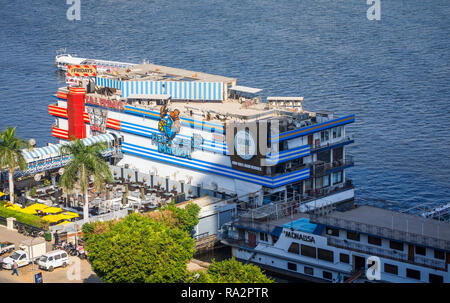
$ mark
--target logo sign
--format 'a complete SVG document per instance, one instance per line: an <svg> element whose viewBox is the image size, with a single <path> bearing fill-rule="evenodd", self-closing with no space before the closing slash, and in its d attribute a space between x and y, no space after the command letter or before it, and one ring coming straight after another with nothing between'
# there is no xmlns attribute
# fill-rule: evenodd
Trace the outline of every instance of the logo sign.
<svg viewBox="0 0 450 303"><path fill-rule="evenodd" d="M35 283L43 283L42 273L40 272L36 274L35 275Z"/></svg>
<svg viewBox="0 0 450 303"><path fill-rule="evenodd" d="M304 234L300 233L298 233L291 231L287 231L285 230L284 232L285 236L291 238L307 242L315 243L315 238L309 235Z"/></svg>
<svg viewBox="0 0 450 303"><path fill-rule="evenodd" d="M255 141L252 136L248 131L244 130L241 130L236 133L234 140L234 145L236 152L241 158L245 160L250 160L255 154L256 156L256 145Z"/></svg>
<svg viewBox="0 0 450 303"><path fill-rule="evenodd" d="M67 68L67 76L69 77L76 76L91 77L95 77L96 75L96 66L94 65L68 65Z"/></svg>
<svg viewBox="0 0 450 303"><path fill-rule="evenodd" d="M124 102L119 100L109 99L111 98L98 97L90 95L86 95L85 99L85 103L88 104L96 105L102 107L113 109L117 110L124 111Z"/></svg>
<svg viewBox="0 0 450 303"><path fill-rule="evenodd" d="M204 139L198 134L193 135L192 139L174 138L180 132L181 125L179 117L179 110L176 109L171 112L166 106L162 106L160 113L160 119L158 125L158 129L163 134L152 133L151 137L152 143L158 147L158 152L190 159L192 150L196 149L200 149Z"/></svg>

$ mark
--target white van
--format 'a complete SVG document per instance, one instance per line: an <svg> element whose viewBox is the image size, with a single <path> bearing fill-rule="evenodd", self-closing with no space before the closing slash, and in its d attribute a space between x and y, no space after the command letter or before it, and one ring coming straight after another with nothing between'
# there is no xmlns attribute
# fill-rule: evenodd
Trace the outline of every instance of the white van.
<svg viewBox="0 0 450 303"><path fill-rule="evenodd" d="M50 271L50 272L54 270L54 268L62 266L62 267L66 267L69 263L68 255L66 251L62 250L56 250L45 254L40 257L38 263L40 269L44 269Z"/></svg>

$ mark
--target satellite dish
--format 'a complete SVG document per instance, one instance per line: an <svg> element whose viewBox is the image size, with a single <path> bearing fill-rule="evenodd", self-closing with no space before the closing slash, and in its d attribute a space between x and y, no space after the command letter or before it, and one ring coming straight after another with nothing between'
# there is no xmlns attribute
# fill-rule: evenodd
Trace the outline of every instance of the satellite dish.
<svg viewBox="0 0 450 303"><path fill-rule="evenodd" d="M35 145L36 147L36 143L35 139L31 138L30 140L29 138L29 144L34 147Z"/></svg>
<svg viewBox="0 0 450 303"><path fill-rule="evenodd" d="M34 177L34 180L37 182L41 180L41 175L40 174L36 174Z"/></svg>
<svg viewBox="0 0 450 303"><path fill-rule="evenodd" d="M58 172L59 175L63 175L64 171L64 168L63 167L59 169Z"/></svg>

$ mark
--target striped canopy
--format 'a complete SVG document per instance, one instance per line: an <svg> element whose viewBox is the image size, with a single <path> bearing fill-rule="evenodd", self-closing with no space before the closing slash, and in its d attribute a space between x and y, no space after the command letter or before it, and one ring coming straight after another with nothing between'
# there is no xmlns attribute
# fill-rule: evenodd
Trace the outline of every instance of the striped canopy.
<svg viewBox="0 0 450 303"><path fill-rule="evenodd" d="M35 148L31 150L25 150L27 149L21 150L24 156L27 163L48 158L55 157L60 155L60 148L65 145L69 144L71 142L64 142L66 143L57 144L39 148ZM104 142L113 140L114 136L109 133L100 135L86 138L82 140L85 145L89 145L93 144L97 142Z"/></svg>

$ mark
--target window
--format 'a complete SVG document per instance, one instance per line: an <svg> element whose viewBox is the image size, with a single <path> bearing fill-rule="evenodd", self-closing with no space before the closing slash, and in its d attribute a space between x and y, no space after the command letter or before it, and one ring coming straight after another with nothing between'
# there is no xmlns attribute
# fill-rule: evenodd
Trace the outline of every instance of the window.
<svg viewBox="0 0 450 303"><path fill-rule="evenodd" d="M341 147L333 149L333 161L335 161L342 160L343 158L343 147Z"/></svg>
<svg viewBox="0 0 450 303"><path fill-rule="evenodd" d="M301 247L301 255L313 258L316 258L316 251L315 247L310 246L302 244Z"/></svg>
<svg viewBox="0 0 450 303"><path fill-rule="evenodd" d="M304 183L305 183L305 190L310 190L312 187L312 183L311 181L313 180L309 179L306 179Z"/></svg>
<svg viewBox="0 0 450 303"><path fill-rule="evenodd" d="M445 253L443 251L435 250L434 251L434 258L444 260L445 258Z"/></svg>
<svg viewBox="0 0 450 303"><path fill-rule="evenodd" d="M356 232L347 231L347 239L356 241L360 241L360 234Z"/></svg>
<svg viewBox="0 0 450 303"><path fill-rule="evenodd" d="M420 280L420 271L415 270L411 269L407 269L406 271L406 275L408 278L417 279L415 280Z"/></svg>
<svg viewBox="0 0 450 303"><path fill-rule="evenodd" d="M332 274L331 272L323 271L323 278L328 280L332 280Z"/></svg>
<svg viewBox="0 0 450 303"><path fill-rule="evenodd" d="M53 261L53 257L49 257L48 260L49 261Z"/></svg>
<svg viewBox="0 0 450 303"><path fill-rule="evenodd" d="M339 230L334 228L328 227L326 229L326 234L329 235L337 237L339 237Z"/></svg>
<svg viewBox="0 0 450 303"><path fill-rule="evenodd" d="M349 264L350 263L349 260L349 255L347 254L340 253L340 262Z"/></svg>
<svg viewBox="0 0 450 303"><path fill-rule="evenodd" d="M314 269L310 267L305 266L304 269L304 273L310 275L314 275Z"/></svg>
<svg viewBox="0 0 450 303"><path fill-rule="evenodd" d="M432 283L443 283L443 276L439 275L431 274L429 274L429 282Z"/></svg>
<svg viewBox="0 0 450 303"><path fill-rule="evenodd" d="M386 263L384 265L384 272L395 275L398 275L398 266Z"/></svg>
<svg viewBox="0 0 450 303"><path fill-rule="evenodd" d="M55 255L55 260L59 260L61 257L61 255Z"/></svg>
<svg viewBox="0 0 450 303"><path fill-rule="evenodd" d="M295 271L297 271L297 264L292 263L288 262L287 264L287 268L290 270Z"/></svg>
<svg viewBox="0 0 450 303"><path fill-rule="evenodd" d="M329 130L323 130L325 131L321 131L321 141L328 141L329 139Z"/></svg>
<svg viewBox="0 0 450 303"><path fill-rule="evenodd" d="M426 255L426 251L425 247L417 246L415 246L415 252L416 254L425 256Z"/></svg>
<svg viewBox="0 0 450 303"><path fill-rule="evenodd" d="M329 149L328 151L325 151L317 153L317 161L322 161L327 163L331 162L330 161L331 154Z"/></svg>
<svg viewBox="0 0 450 303"><path fill-rule="evenodd" d="M321 188L328 187L330 184L330 175L326 175L326 176L316 178L316 188Z"/></svg>
<svg viewBox="0 0 450 303"><path fill-rule="evenodd" d="M342 179L343 172L341 171L337 172L334 172L332 175L333 184L336 184L341 183L343 178Z"/></svg>
<svg viewBox="0 0 450 303"><path fill-rule="evenodd" d="M390 244L390 248L396 250L402 251L404 250L404 246L403 243L396 241L392 241L391 239Z"/></svg>
<svg viewBox="0 0 450 303"><path fill-rule="evenodd" d="M299 254L299 244L294 242L292 244L291 242L290 248L289 246L288 252L292 253Z"/></svg>
<svg viewBox="0 0 450 303"><path fill-rule="evenodd" d="M381 246L382 244L382 242L381 238L376 237L372 236L369 235L368 238L368 243L374 245Z"/></svg>
<svg viewBox="0 0 450 303"><path fill-rule="evenodd" d="M330 262L334 262L334 255L333 251L328 250L324 249L318 248L318 258L322 260Z"/></svg>
<svg viewBox="0 0 450 303"><path fill-rule="evenodd" d="M62 255L62 258L66 258L67 256L67 254L66 253L62 253L61 257Z"/></svg>
<svg viewBox="0 0 450 303"><path fill-rule="evenodd" d="M260 233L260 240L263 241L268 242L268 234L264 233Z"/></svg>

